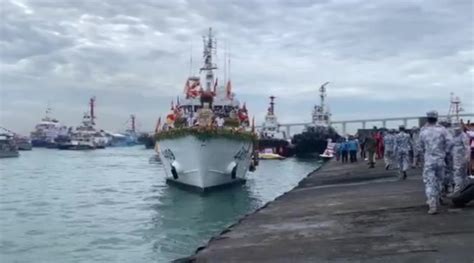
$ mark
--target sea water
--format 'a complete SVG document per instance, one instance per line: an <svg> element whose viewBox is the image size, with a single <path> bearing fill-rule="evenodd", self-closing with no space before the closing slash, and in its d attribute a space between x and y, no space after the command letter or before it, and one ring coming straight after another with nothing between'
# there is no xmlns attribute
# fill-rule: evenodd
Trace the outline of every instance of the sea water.
<svg viewBox="0 0 474 263"><path fill-rule="evenodd" d="M320 165L317 161L292 159L261 161L257 171L248 175L247 184L202 195L186 191L167 184L162 166L150 159L155 153L151 150L145 150L143 146L137 146L89 151L66 151L36 148L31 151L21 153L20 158L0 159L0 262L165 262L192 254L197 247L204 245L209 239L240 218L294 187L304 177Z"/></svg>

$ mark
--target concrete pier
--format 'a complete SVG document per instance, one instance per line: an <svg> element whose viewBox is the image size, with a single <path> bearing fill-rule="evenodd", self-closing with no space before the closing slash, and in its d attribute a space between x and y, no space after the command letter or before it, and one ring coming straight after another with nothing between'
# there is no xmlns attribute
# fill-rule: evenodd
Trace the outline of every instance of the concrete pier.
<svg viewBox="0 0 474 263"><path fill-rule="evenodd" d="M207 245L198 249L194 255L177 261L184 262L418 262L474 262L474 206L472 202L463 209L443 207L438 215L428 215L420 170L409 170L409 178L405 181L397 181L395 171L385 171L380 162L375 169L368 169L366 163L344 164L330 162L318 171L312 173L294 189L273 201L226 229L219 235L211 239Z"/></svg>

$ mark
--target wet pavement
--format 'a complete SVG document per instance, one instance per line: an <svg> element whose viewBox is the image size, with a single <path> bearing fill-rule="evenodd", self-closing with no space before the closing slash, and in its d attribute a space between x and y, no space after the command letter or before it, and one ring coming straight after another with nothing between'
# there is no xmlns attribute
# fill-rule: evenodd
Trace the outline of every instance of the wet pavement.
<svg viewBox="0 0 474 263"><path fill-rule="evenodd" d="M474 262L474 202L461 209L444 206L438 215L428 215L420 169L410 170L408 179L404 181L397 181L397 172L393 170L385 171L381 162L373 169L369 169L365 163L345 164L330 162L323 167L302 180L297 187L226 229L218 236L211 239L205 247L198 248L196 254L181 260L195 262L418 262Z"/></svg>

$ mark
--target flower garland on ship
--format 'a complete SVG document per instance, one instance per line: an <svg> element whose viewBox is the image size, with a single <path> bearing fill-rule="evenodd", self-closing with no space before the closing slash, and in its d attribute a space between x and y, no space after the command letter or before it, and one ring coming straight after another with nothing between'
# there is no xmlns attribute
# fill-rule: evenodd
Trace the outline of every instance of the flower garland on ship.
<svg viewBox="0 0 474 263"><path fill-rule="evenodd" d="M252 121L252 126L250 132L245 129L249 127L248 112L245 104L237 110L232 110L227 117L223 117L218 115L211 110L213 99L213 95L206 96L205 92L200 91L202 108L197 111L195 119L189 112L185 112L177 99L177 106L175 107L173 101L171 104L171 112L167 115L165 124L161 128L161 117L159 120L155 132L155 141L178 138L188 136L193 136L201 140L208 140L212 138L223 138L236 140L257 142L257 136L255 132L254 118Z"/></svg>

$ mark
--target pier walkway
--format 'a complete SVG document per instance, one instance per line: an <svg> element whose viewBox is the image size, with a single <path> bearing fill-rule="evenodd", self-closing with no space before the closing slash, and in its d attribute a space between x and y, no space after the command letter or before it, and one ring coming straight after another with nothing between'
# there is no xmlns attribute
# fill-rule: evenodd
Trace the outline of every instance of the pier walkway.
<svg viewBox="0 0 474 263"><path fill-rule="evenodd" d="M185 262L417 262L474 262L474 203L462 209L443 207L438 215L428 215L420 170L410 170L408 181L396 181L396 171L385 171L380 162L375 169L368 169L365 163L345 164L329 162L324 167L308 176L294 189L255 212L243 218L237 223L210 240L206 246L198 249L195 255L176 261Z"/></svg>

